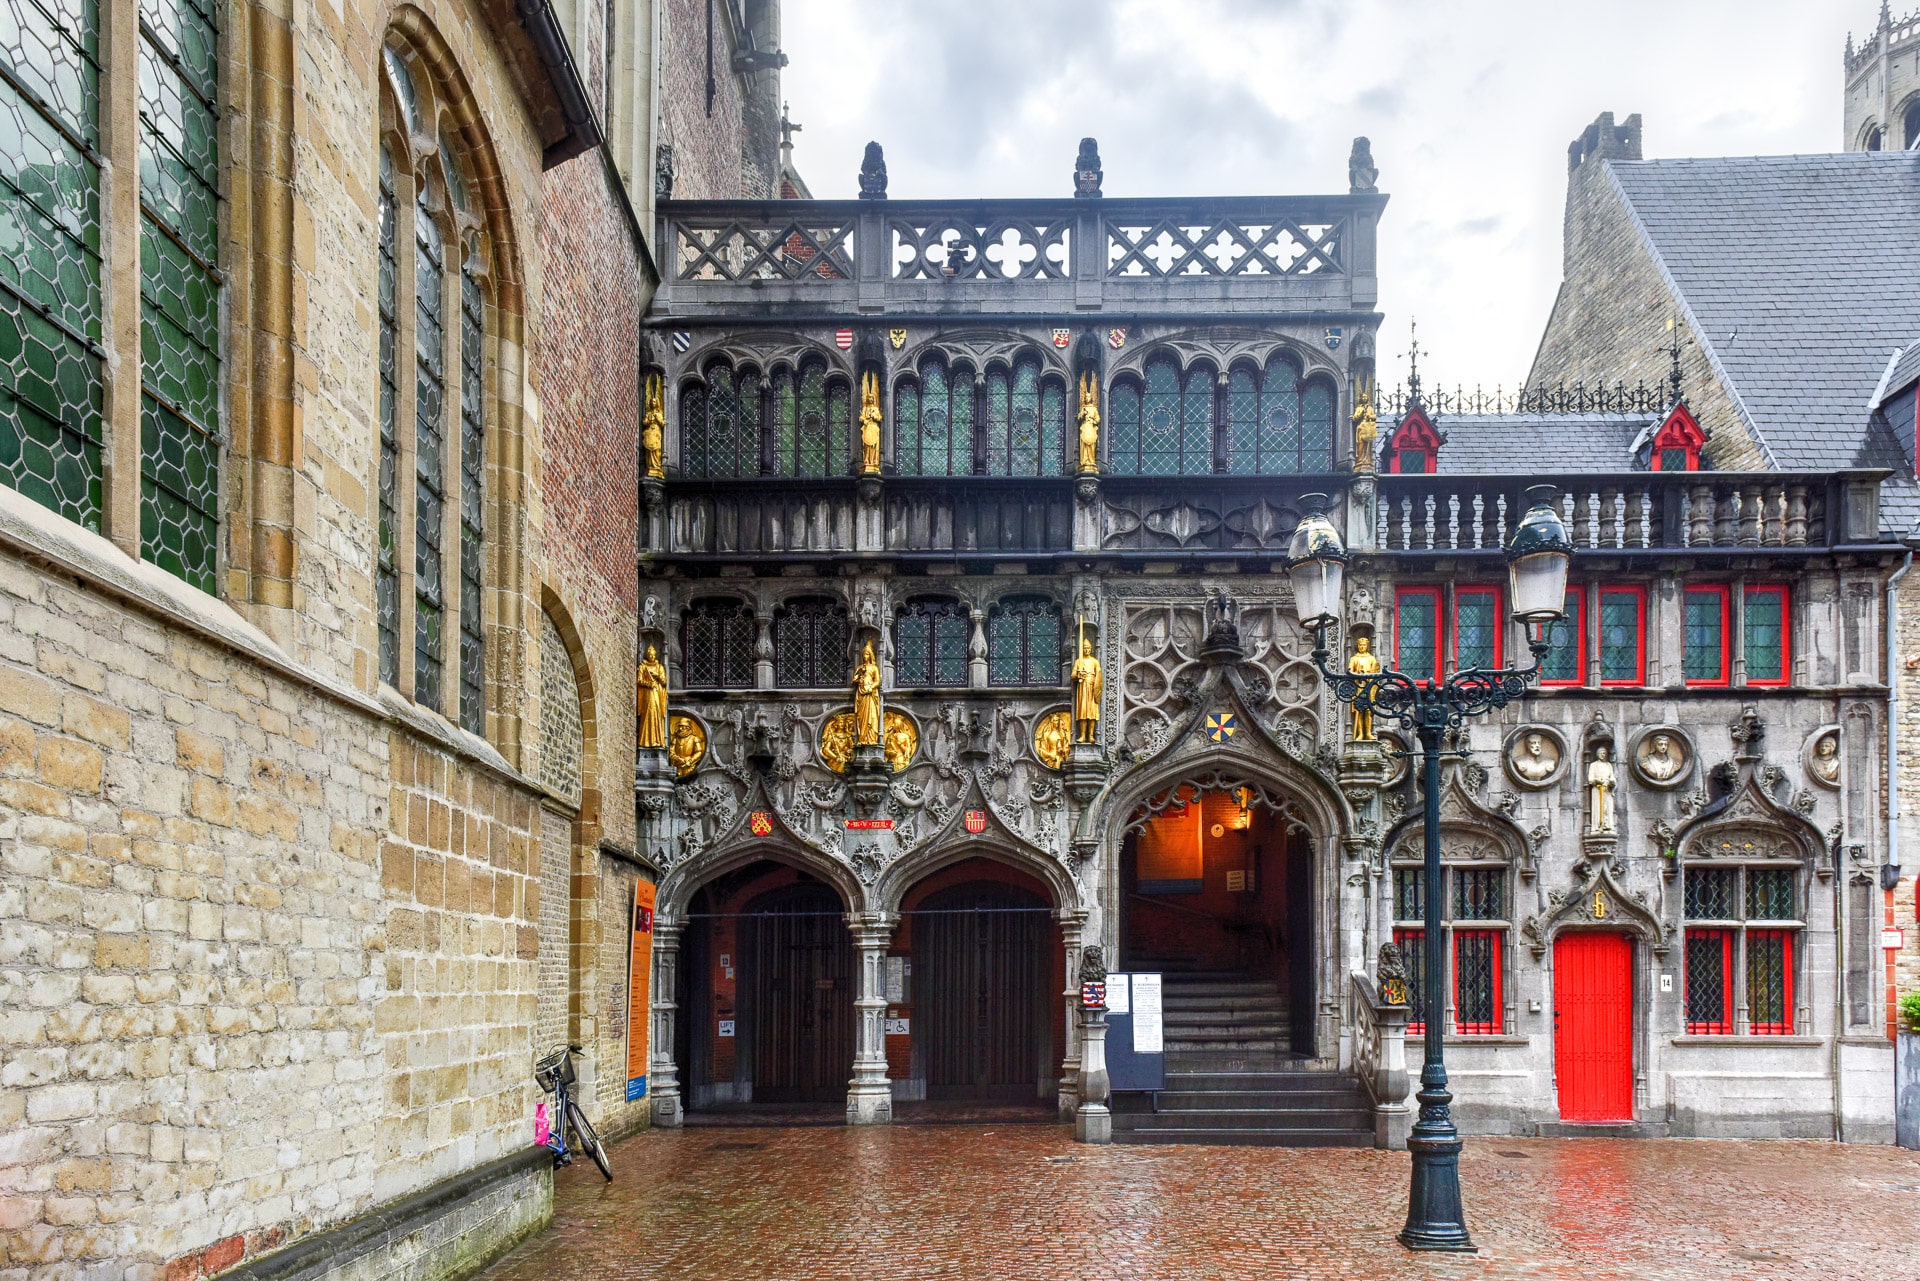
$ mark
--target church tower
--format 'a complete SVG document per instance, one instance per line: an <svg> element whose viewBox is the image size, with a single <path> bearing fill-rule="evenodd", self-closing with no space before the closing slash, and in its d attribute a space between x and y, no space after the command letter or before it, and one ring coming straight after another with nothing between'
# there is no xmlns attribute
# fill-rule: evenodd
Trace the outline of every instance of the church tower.
<svg viewBox="0 0 1920 1281"><path fill-rule="evenodd" d="M1920 12L1896 21L1892 18L1887 0L1882 0L1877 28L1857 47L1849 34L1844 55L1845 76L1843 149L1850 150L1908 149L1920 143Z"/></svg>

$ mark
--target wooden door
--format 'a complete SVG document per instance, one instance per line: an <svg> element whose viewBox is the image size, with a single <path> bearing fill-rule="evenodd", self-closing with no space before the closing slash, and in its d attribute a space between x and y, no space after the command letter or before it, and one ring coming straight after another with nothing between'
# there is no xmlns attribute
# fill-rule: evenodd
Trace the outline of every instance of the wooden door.
<svg viewBox="0 0 1920 1281"><path fill-rule="evenodd" d="M1561 1120L1571 1123L1629 1122L1633 1120L1633 1047L1632 942L1622 933L1579 931L1559 934L1554 945L1555 1066Z"/></svg>
<svg viewBox="0 0 1920 1281"><path fill-rule="evenodd" d="M832 1102L845 1096L854 1058L853 951L840 899L829 886L804 883L782 889L754 901L741 925L747 996L740 1012L753 1064L753 1099L757 1102Z"/></svg>
<svg viewBox="0 0 1920 1281"><path fill-rule="evenodd" d="M1013 886L982 883L955 887L928 897L913 920L916 1040L921 1042L929 1098L1018 1101L1036 1098L1050 1044L1047 1034L1050 917L1040 897Z"/></svg>

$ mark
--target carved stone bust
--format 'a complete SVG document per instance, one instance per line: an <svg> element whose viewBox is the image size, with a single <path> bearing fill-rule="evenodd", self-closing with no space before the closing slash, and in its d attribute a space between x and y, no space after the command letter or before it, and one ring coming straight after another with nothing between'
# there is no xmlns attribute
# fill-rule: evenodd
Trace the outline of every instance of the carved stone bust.
<svg viewBox="0 0 1920 1281"><path fill-rule="evenodd" d="M1545 728L1538 726L1527 726L1516 732L1510 739L1504 754L1503 763L1510 778L1523 788L1538 789L1546 787L1560 775L1565 759L1565 750L1558 736Z"/></svg>
<svg viewBox="0 0 1920 1281"><path fill-rule="evenodd" d="M1694 751L1688 736L1678 728L1657 725L1642 732L1629 757L1634 775L1639 782L1652 788L1667 789L1679 786L1693 773Z"/></svg>

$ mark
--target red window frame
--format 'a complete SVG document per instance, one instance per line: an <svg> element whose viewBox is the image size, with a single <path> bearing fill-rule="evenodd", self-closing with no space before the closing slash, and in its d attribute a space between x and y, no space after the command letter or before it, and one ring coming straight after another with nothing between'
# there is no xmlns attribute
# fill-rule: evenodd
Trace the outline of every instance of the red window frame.
<svg viewBox="0 0 1920 1281"><path fill-rule="evenodd" d="M1437 471L1437 452L1442 441L1419 406L1413 406L1389 437L1385 469L1392 474L1432 474ZM1420 463L1418 467L1409 468L1404 464L1416 460ZM1414 455L1414 459L1406 458L1407 453Z"/></svg>
<svg viewBox="0 0 1920 1281"><path fill-rule="evenodd" d="M1743 592L1742 615L1742 637L1744 651L1747 607L1755 595L1775 594L1779 603L1781 649L1780 673L1777 678L1756 679L1749 673L1746 679L1746 685L1762 687L1780 687L1788 684L1791 670L1790 605L1790 591L1785 583L1765 583L1746 587Z"/></svg>
<svg viewBox="0 0 1920 1281"><path fill-rule="evenodd" d="M1587 673L1587 649L1584 637L1586 616L1587 593L1584 587L1570 586L1567 593L1573 604L1572 624L1575 653L1575 675L1566 679L1550 679L1543 676L1540 681L1541 686L1564 687L1585 686Z"/></svg>
<svg viewBox="0 0 1920 1281"><path fill-rule="evenodd" d="M1424 929L1395 929L1393 936L1394 945L1401 951L1403 959L1417 954L1421 956L1424 967ZM1425 1021L1413 1019L1410 1015L1406 1030L1409 1035L1424 1035ZM1422 986L1425 1001L1430 1005L1432 997L1431 985L1426 983L1423 969Z"/></svg>
<svg viewBox="0 0 1920 1281"><path fill-rule="evenodd" d="M1595 626L1604 627L1606 597L1630 594L1635 599L1637 642L1637 658L1634 675L1629 678L1609 678L1605 676L1603 664L1600 684L1604 687L1632 687L1645 685L1646 659L1646 592L1644 586L1628 584L1624 585L1605 585L1598 587L1599 611Z"/></svg>
<svg viewBox="0 0 1920 1281"><path fill-rule="evenodd" d="M1748 1031L1752 1035L1792 1035L1794 1030L1794 990L1795 942L1798 931L1781 929L1759 929L1747 928L1745 940L1745 964L1742 968L1741 979L1746 980L1746 968L1752 965L1752 944L1756 938L1780 940L1782 947L1782 963L1783 1019L1775 1022L1761 1023L1751 1021L1751 1009Z"/></svg>
<svg viewBox="0 0 1920 1281"><path fill-rule="evenodd" d="M1684 639L1685 635L1685 613L1689 597L1695 594L1715 594L1719 597L1721 618L1720 625L1720 673L1717 678L1685 679L1685 684L1690 687L1727 687L1731 682L1731 605L1732 595L1730 586L1723 584L1686 585L1682 591L1682 636L1683 640L1682 671L1685 671Z"/></svg>
<svg viewBox="0 0 1920 1281"><path fill-rule="evenodd" d="M1649 468L1654 471L1668 470L1664 467L1664 454L1670 451L1682 453L1684 459L1683 470L1699 471L1699 453L1705 437L1685 405L1677 404L1653 437L1650 447Z"/></svg>
<svg viewBox="0 0 1920 1281"><path fill-rule="evenodd" d="M1394 617L1394 644L1390 665L1413 679L1441 679L1443 658L1448 629L1443 610L1441 589L1436 586L1403 586L1396 589ZM1431 669L1423 672L1408 672L1398 667L1401 650L1400 639L1402 602L1414 596L1425 597L1431 601L1434 633L1432 664Z"/></svg>
<svg viewBox="0 0 1920 1281"><path fill-rule="evenodd" d="M1464 930L1455 928L1450 937L1453 1003L1456 1019L1454 1030L1457 1035L1499 1035L1503 1030L1503 1003L1502 974L1504 958L1504 929L1484 929ZM1493 959L1491 978L1493 1020L1485 1022L1458 1022L1458 1013L1461 1008L1459 993L1460 975L1459 942L1462 937L1483 937L1491 940Z"/></svg>
<svg viewBox="0 0 1920 1281"><path fill-rule="evenodd" d="M1687 1033L1693 1035L1720 1035L1731 1034L1733 1030L1732 995L1737 976L1734 964L1733 940L1735 931L1723 928L1687 929L1686 940L1689 944L1696 938L1710 938L1718 941L1722 949L1721 1018L1713 1022L1686 1021ZM1688 987L1683 993L1682 1010L1684 1014L1691 1004L1690 986L1693 980L1692 967L1688 965L1684 980ZM1689 953L1683 949L1683 958Z"/></svg>
<svg viewBox="0 0 1920 1281"><path fill-rule="evenodd" d="M1449 631L1448 648L1456 667L1460 666L1459 647L1459 609L1461 597L1470 596L1486 596L1492 599L1492 647L1491 668L1500 668L1503 662L1504 622L1501 608L1502 592L1497 585L1475 585L1455 588L1454 611Z"/></svg>

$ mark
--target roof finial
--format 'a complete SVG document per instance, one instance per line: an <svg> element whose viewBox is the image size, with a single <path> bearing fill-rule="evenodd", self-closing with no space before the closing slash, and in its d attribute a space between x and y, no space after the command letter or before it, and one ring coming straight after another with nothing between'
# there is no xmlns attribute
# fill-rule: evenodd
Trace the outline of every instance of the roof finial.
<svg viewBox="0 0 1920 1281"><path fill-rule="evenodd" d="M1417 339L1417 319L1410 319L1410 349L1403 355L1410 360L1407 380L1409 405L1420 404L1420 380L1418 372L1418 358L1421 353Z"/></svg>
<svg viewBox="0 0 1920 1281"><path fill-rule="evenodd" d="M1667 349L1671 361L1668 379L1671 403L1678 404L1682 396L1683 379L1681 363L1681 355L1684 339L1675 317L1670 315L1666 322L1665 328L1670 337Z"/></svg>

